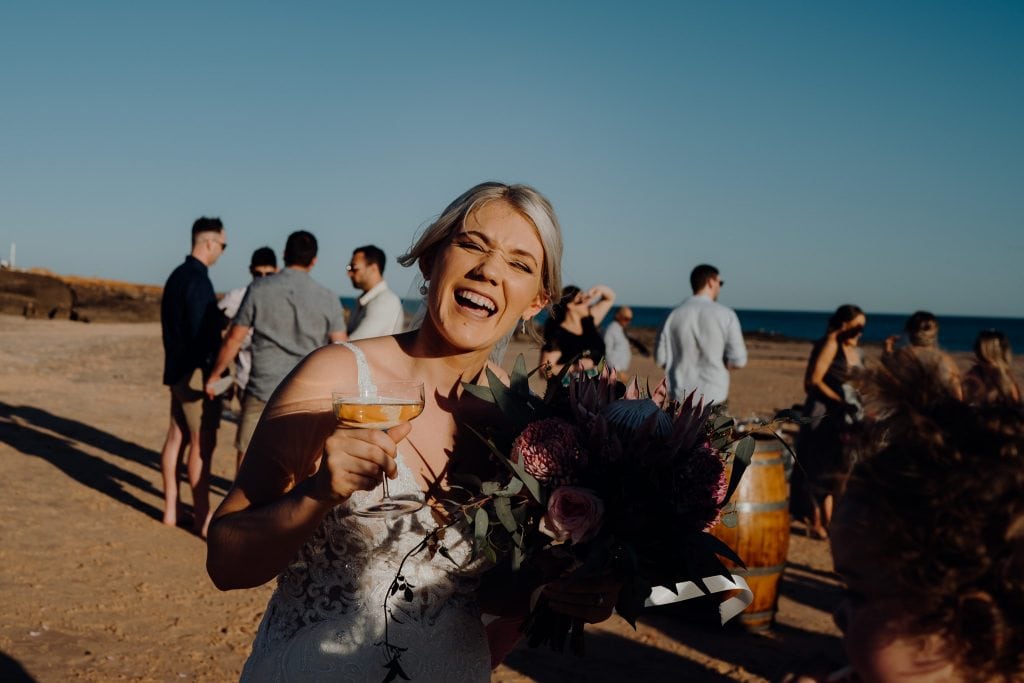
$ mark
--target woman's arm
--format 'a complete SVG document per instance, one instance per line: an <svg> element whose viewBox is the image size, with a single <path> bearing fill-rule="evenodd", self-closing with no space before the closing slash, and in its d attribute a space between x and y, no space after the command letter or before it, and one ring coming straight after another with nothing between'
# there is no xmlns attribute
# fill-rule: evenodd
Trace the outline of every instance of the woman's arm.
<svg viewBox="0 0 1024 683"><path fill-rule="evenodd" d="M339 366L354 373L354 363L350 353L338 347L326 347L310 355L286 379L272 397L258 425L236 482L216 511L209 530L207 568L212 580L221 589L252 587L266 582L283 570L333 507L345 501L354 491L374 489L383 475L394 476L396 445L412 428L407 422L386 432L375 430L338 429L330 407L330 388L339 378Z"/></svg>
<svg viewBox="0 0 1024 683"><path fill-rule="evenodd" d="M830 333L826 338L816 358L812 360L811 370L804 386L809 392L814 389L831 400L842 403L843 399L824 381L828 371L839 350L836 335Z"/></svg>
<svg viewBox="0 0 1024 683"><path fill-rule="evenodd" d="M946 368L947 379L951 391L956 399L959 401L964 401L964 393L962 383L962 377L959 368L953 358L947 354L943 354L943 362Z"/></svg>
<svg viewBox="0 0 1024 683"><path fill-rule="evenodd" d="M596 285L590 289L587 293L589 300L594 303L590 306L590 314L594 318L595 326L600 325L601 322L613 306L616 296L614 291L610 287L603 285ZM596 302L593 301L600 297Z"/></svg>

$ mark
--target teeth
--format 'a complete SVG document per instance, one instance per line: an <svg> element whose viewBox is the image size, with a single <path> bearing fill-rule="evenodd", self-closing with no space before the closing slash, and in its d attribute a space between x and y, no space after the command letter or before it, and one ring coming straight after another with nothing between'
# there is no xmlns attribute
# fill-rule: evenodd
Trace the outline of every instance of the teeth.
<svg viewBox="0 0 1024 683"><path fill-rule="evenodd" d="M490 299L477 293L467 290L460 290L456 293L461 297L492 312L496 311L496 304Z"/></svg>

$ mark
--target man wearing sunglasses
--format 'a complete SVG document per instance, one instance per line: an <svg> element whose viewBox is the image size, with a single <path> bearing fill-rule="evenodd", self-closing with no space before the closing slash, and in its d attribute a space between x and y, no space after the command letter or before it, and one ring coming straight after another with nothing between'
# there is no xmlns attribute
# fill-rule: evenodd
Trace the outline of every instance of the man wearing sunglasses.
<svg viewBox="0 0 1024 683"><path fill-rule="evenodd" d="M163 383L171 388L171 419L161 456L161 466L165 500L163 523L175 527L179 521L179 465L188 450L187 468L194 508L193 530L204 537L209 516L209 486L212 458L221 415L221 400L205 396L202 387L209 376L221 341L221 332L226 321L217 307L217 300L207 271L226 251L226 234L221 219L203 216L192 225L191 253L172 273L165 284L161 301L161 320L164 361Z"/></svg>
<svg viewBox="0 0 1024 683"><path fill-rule="evenodd" d="M349 319L349 339L354 340L396 334L404 330L404 310L400 298L390 290L383 276L385 264L385 253L373 244L356 248L346 269L353 286L364 293L356 300L356 306Z"/></svg>
<svg viewBox="0 0 1024 683"><path fill-rule="evenodd" d="M251 370L252 360L251 350L252 342L252 329L242 342L234 364L234 383L239 403L243 400L245 390ZM268 246L263 246L253 252L250 263L249 270L253 283L278 272L276 253ZM250 285L250 283L226 293L217 305L229 320L234 318ZM244 453L245 445L241 438L243 430L239 429L236 435L235 446L237 451L236 462L236 469Z"/></svg>
<svg viewBox="0 0 1024 683"><path fill-rule="evenodd" d="M696 399L719 404L727 402L730 381L729 369L745 367L747 354L738 317L733 310L717 302L724 282L714 266L702 264L692 270L690 280L693 295L671 312L659 333L656 345L656 360L658 365L665 368L669 390L675 400L682 400L690 393L696 391Z"/></svg>

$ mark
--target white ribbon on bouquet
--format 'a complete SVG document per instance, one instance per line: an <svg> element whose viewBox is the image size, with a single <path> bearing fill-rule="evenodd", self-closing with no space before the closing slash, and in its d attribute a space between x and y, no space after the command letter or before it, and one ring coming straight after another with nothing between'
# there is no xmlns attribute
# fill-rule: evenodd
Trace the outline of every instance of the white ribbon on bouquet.
<svg viewBox="0 0 1024 683"><path fill-rule="evenodd" d="M753 594L745 580L742 576L730 575L731 579L721 575L702 578L702 582L710 593L720 593L728 591L738 591L737 594L723 601L719 606L720 619L723 625L747 608L753 600ZM645 603L645 607L660 606L688 600L706 595L707 593L691 581L676 583L676 593L662 586L653 587L651 594Z"/></svg>
<svg viewBox="0 0 1024 683"><path fill-rule="evenodd" d="M738 591L736 595L729 597L719 605L720 618L723 625L745 610L753 600L753 594L743 576L731 575L729 579L721 575L706 577L702 580L709 593L722 593L728 591ZM662 586L653 586L651 594L645 602L645 607L662 606L703 596L709 594L690 581L676 583L676 593ZM544 586L540 586L531 594L530 609L534 608ZM483 623L487 625L498 619L497 615L481 614Z"/></svg>

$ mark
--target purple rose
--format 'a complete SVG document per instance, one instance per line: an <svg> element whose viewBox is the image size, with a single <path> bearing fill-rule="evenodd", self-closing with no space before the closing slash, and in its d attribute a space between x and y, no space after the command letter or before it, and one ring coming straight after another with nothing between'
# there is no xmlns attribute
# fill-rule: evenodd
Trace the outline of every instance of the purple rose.
<svg viewBox="0 0 1024 683"><path fill-rule="evenodd" d="M591 539L600 529L603 519L604 505L602 500L596 496L594 492L588 489L570 486L562 486L554 490L549 498L547 513L540 523L540 530L560 542L568 541L575 544Z"/></svg>

